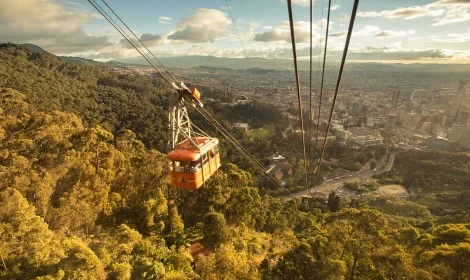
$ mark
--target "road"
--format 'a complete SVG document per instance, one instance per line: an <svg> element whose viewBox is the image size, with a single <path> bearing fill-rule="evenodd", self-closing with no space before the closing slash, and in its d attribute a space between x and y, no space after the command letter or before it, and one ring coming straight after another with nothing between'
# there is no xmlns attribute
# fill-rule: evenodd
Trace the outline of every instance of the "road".
<svg viewBox="0 0 470 280"><path fill-rule="evenodd" d="M358 180L371 178L373 175L383 173L391 170L395 157L395 153L393 152L384 156L384 160L379 164L375 170L370 170L367 163L361 170L357 172L352 174L325 182L319 186L315 187L314 191L324 192L328 193L340 187L342 187L345 182L356 181ZM309 189L304 190L283 196L281 197L285 200L288 200L300 197L309 194ZM385 164L383 161L386 161Z"/></svg>
<svg viewBox="0 0 470 280"><path fill-rule="evenodd" d="M287 131L291 130L292 129L292 125L290 122L289 125L282 133L283 137L286 138L287 138Z"/></svg>

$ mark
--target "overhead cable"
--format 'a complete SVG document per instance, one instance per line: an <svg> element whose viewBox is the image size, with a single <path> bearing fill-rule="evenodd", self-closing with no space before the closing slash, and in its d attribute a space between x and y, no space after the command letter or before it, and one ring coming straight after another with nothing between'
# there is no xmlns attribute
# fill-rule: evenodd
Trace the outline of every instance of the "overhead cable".
<svg viewBox="0 0 470 280"><path fill-rule="evenodd" d="M225 3L230 16L235 29L241 45L244 53L244 55L248 62L250 68L253 68L253 66L250 59L247 54L243 41L241 37L235 21L229 5L227 0L225 0Z"/></svg>
<svg viewBox="0 0 470 280"><path fill-rule="evenodd" d="M89 3L108 21L124 38L130 45L135 48L147 62L171 85L173 82L170 78L153 63L150 58L146 56L134 42L130 36L118 25L100 5L93 0L88 0Z"/></svg>
<svg viewBox="0 0 470 280"><path fill-rule="evenodd" d="M313 123L312 108L312 69L313 63L312 59L313 59L312 55L313 41L313 0L310 0L310 43L309 64L309 110L308 137L308 145L307 143L308 148L307 150L308 158L311 159L311 136L312 136L311 132Z"/></svg>
<svg viewBox="0 0 470 280"><path fill-rule="evenodd" d="M326 130L323 144L321 152L320 158L316 172L315 180L317 181L320 173L321 166L326 146L332 119L339 89L346 60L352 33L356 16L359 0L355 0L353 6L347 35L340 67L335 89L335 91L329 116L328 122Z"/></svg>
<svg viewBox="0 0 470 280"><path fill-rule="evenodd" d="M292 0L287 0L288 12L289 16L290 28L292 48L295 74L297 91L298 102L299 116L300 121L302 138L303 154L304 161L305 177L305 185L308 186L308 179L307 158L306 153L305 136L304 123L303 119L302 106L302 101L300 91L299 73L298 71L297 56L296 49L295 34L293 17L292 8Z"/></svg>
<svg viewBox="0 0 470 280"><path fill-rule="evenodd" d="M120 21L132 34L140 43L147 51L161 66L166 72L167 73L172 77L174 82L177 82L178 79L166 68L163 64L147 47L135 33L129 27L115 12L107 3L105 0L101 0L108 8Z"/></svg>
<svg viewBox="0 0 470 280"><path fill-rule="evenodd" d="M331 0L329 0L328 5L327 21L325 39L324 49L323 56L323 62L321 78L320 87L319 103L318 107L317 122L316 138L318 141L318 137L320 124L321 109L323 96L324 81L325 75L326 59L328 42L329 30L330 19L331 5Z"/></svg>
<svg viewBox="0 0 470 280"><path fill-rule="evenodd" d="M254 167L260 171L277 186L282 188L282 185L274 177L267 173L263 166L231 135L224 127L224 126L217 121L206 109L200 107L196 107L196 109L209 123L213 125L216 130L220 133L233 145L248 158L248 160L252 163ZM288 188L284 188L291 194L292 194Z"/></svg>
<svg viewBox="0 0 470 280"><path fill-rule="evenodd" d="M127 41L133 47L138 51L141 55L165 80L171 84L177 82L177 80L173 74L165 67L136 35L118 15L114 11L104 0L102 0L103 2L121 22L133 35L147 51L165 70L165 72L161 71L143 51L136 44L129 34L121 28L104 9L94 0L87 0ZM261 164L222 126L208 111L202 108L196 107L196 110L210 123L228 140L248 158L251 162L251 163L274 183L278 186L282 187L278 181L265 171ZM174 80L167 76L167 72L171 76ZM290 190L286 188L287 191L291 194Z"/></svg>
<svg viewBox="0 0 470 280"><path fill-rule="evenodd" d="M321 64L321 58L322 50L320 46L322 45L323 24L324 14L324 0L320 0L322 1L321 10L320 30L319 43L318 42L319 47L318 64L318 79L320 82L321 78L321 70L320 72ZM314 153L316 154L316 150L318 145L318 136L320 123L318 121L316 130L315 139ZM321 107L319 103L319 110L321 109L320 106Z"/></svg>

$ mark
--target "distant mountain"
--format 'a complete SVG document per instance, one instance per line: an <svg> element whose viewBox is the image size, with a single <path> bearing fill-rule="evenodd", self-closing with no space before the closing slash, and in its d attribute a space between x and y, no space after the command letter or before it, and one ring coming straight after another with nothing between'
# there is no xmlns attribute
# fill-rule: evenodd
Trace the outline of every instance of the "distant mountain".
<svg viewBox="0 0 470 280"><path fill-rule="evenodd" d="M207 67L219 68L242 69L254 68L261 69L284 70L290 69L292 66L292 61L287 59L270 59L254 57L249 60L242 58L228 58L209 56L180 56L176 57L163 57L159 59L165 66L170 67L186 68ZM124 58L116 59L115 61L124 63L144 65L149 65L142 57L134 57L132 58ZM303 61L298 63L302 69L308 69L308 62Z"/></svg>
<svg viewBox="0 0 470 280"><path fill-rule="evenodd" d="M23 43L25 44L16 44L20 46L26 47L29 51L37 53L48 53L44 49L36 45L28 43ZM4 42L0 41L0 45L9 44L14 44L9 42Z"/></svg>
<svg viewBox="0 0 470 280"><path fill-rule="evenodd" d="M79 57L63 56L60 57L68 61L73 62L82 63L93 66L99 66L104 64L104 63L96 61L91 59L87 59Z"/></svg>
<svg viewBox="0 0 470 280"><path fill-rule="evenodd" d="M28 43L24 43L26 44L20 44L20 45L28 48L31 52L40 53L44 53L48 52L46 51L42 48L36 45Z"/></svg>
<svg viewBox="0 0 470 280"><path fill-rule="evenodd" d="M158 59L167 67L172 68L190 68L236 70L242 70L249 71L253 74L263 74L275 70L293 70L293 65L292 60L288 59L251 57L249 61L244 58L232 58L208 56L198 56L194 55L190 56L162 57ZM446 64L414 63L406 64L398 63L394 64L390 63L374 62L361 62L347 61L345 70L349 71L372 72L401 72L405 70L409 70L431 72L441 72L468 73L468 64ZM143 65L148 66L148 63L141 57L119 58L105 63L79 57L62 56L63 59L73 62L78 62L93 66L102 66L106 65L116 67L132 65ZM28 48L31 52L40 53L47 53L47 51L34 44L26 43L20 45ZM339 62L333 58L330 58L327 63L327 69L337 71ZM309 61L301 60L298 63L300 71L309 71Z"/></svg>
<svg viewBox="0 0 470 280"><path fill-rule="evenodd" d="M180 56L176 57L163 57L158 59L167 67L186 68L196 68L204 67L222 69L232 69L236 70L245 69L250 69L250 71L259 72L277 70L289 70L293 71L293 62L289 59L270 59L257 57L253 57L248 60L243 58L229 58L209 56ZM345 66L348 71L355 71L376 72L374 71L386 72L390 71L395 72L399 72L405 70L415 70L431 72L439 72L444 71L449 72L468 72L468 64L447 64L413 63L407 64L397 63L367 62L360 62L348 61ZM142 57L133 57L131 58L123 58L117 59L114 61L128 64L143 65L149 65ZM327 69L337 71L339 68L339 61L330 58L327 63ZM300 71L309 71L309 61L301 60L298 63ZM318 67L315 63L314 67Z"/></svg>

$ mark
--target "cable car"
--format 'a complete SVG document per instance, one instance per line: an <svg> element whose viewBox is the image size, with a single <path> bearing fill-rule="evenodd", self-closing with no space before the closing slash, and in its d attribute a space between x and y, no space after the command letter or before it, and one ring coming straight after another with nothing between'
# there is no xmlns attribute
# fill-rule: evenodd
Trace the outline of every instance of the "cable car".
<svg viewBox="0 0 470 280"><path fill-rule="evenodd" d="M202 107L199 91L196 88L188 87L183 83L179 84L172 83L176 91L170 100L169 114L170 136L172 150L167 156L170 161L169 171L171 180L171 184L175 187L190 190L196 190L205 184L208 179L219 169L221 165L218 147L219 140L202 134L197 133L193 130L185 104L188 103L194 106Z"/></svg>
<svg viewBox="0 0 470 280"><path fill-rule="evenodd" d="M170 161L170 175L172 185L181 188L188 190L195 190L204 185L208 178L210 178L218 169L221 166L218 148L219 139L204 137L196 137L192 139L187 139L177 145L173 151L168 154L168 158Z"/></svg>

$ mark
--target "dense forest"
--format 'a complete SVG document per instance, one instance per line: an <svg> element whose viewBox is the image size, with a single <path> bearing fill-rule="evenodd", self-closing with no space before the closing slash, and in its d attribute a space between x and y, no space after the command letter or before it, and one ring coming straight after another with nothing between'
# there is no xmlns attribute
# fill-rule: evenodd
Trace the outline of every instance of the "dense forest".
<svg viewBox="0 0 470 280"><path fill-rule="evenodd" d="M235 164L225 164L223 171L213 178L205 188L192 192L177 190L169 185L166 157L163 153L165 142L165 87L158 79L137 75L120 75L103 66L95 66L65 60L46 53L33 53L23 47L7 44L0 46L0 273L1 279L470 279L470 225L437 218L424 207L425 217L412 211L391 211L385 207L355 200L343 201L331 193L327 201L284 201L261 192L253 175ZM405 175L406 163L397 156L398 167L379 180L401 179L408 188L441 188L447 177L430 177L433 181L408 182ZM468 159L449 157L441 163L462 176L451 182L457 192L468 188ZM416 152L415 159L430 165L438 159ZM398 209L409 206L399 199L389 198L384 201ZM198 242L205 247L201 254L191 254L190 246Z"/></svg>
<svg viewBox="0 0 470 280"><path fill-rule="evenodd" d="M463 154L459 154L435 151L403 151L397 154L394 167L391 171L377 176L380 183L392 183L403 184L411 195L410 200L426 207L432 215L438 217L441 221L450 222L457 222L455 221L470 223L470 156Z"/></svg>
<svg viewBox="0 0 470 280"><path fill-rule="evenodd" d="M82 119L85 124L91 126L98 124L114 133L119 133L124 129L131 129L146 146L160 150L164 150L166 141L166 121L167 95L165 94L169 89L162 79L141 75L119 74L110 70L104 65L91 65L87 63L74 62L67 59L60 58L45 52L30 52L27 48L11 44L0 44L0 87L8 87L16 89L27 96L30 103L36 108L45 112L60 110L74 113Z"/></svg>

